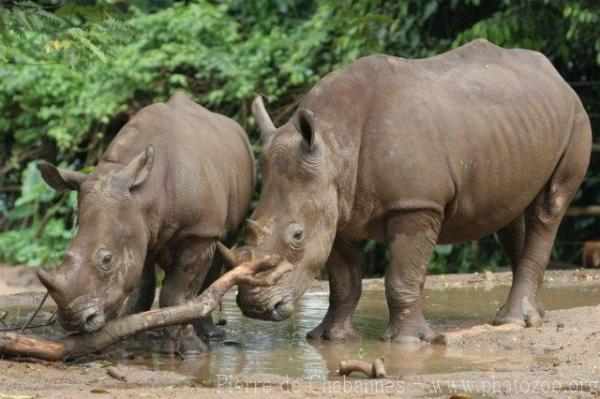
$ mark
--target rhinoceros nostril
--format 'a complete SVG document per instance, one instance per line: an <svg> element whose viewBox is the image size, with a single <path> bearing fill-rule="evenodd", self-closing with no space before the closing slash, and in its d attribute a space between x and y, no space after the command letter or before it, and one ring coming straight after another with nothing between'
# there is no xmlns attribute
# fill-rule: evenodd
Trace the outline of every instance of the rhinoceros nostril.
<svg viewBox="0 0 600 399"><path fill-rule="evenodd" d="M87 332L94 332L100 330L103 326L105 322L105 319L103 314L97 310L94 310L88 314L85 318L84 324L82 329Z"/></svg>
<svg viewBox="0 0 600 399"><path fill-rule="evenodd" d="M282 306L283 306L284 302L284 300L282 299L280 300L274 304L273 308L276 310Z"/></svg>

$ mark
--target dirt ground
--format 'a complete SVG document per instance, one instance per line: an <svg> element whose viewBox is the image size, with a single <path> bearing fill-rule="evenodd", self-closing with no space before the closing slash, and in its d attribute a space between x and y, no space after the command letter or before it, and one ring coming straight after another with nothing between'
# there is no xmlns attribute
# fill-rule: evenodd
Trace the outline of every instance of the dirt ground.
<svg viewBox="0 0 600 399"><path fill-rule="evenodd" d="M155 371L148 367L119 365L98 361L82 364L57 364L8 360L0 360L0 398L56 397L66 399L88 397L126 398L225 397L297 398L326 396L331 397L450 397L458 398L479 397L540 397L549 398L560 397L571 398L600 396L600 305L548 312L542 327L523 329L514 327L502 328L483 327L472 335L468 332L448 334L446 351L467 350L479 352L483 358L499 352L536 358L536 362L520 363L497 370L493 367L477 372L457 372L441 374L409 374L378 380L370 380L353 376L346 379L335 378L335 369L321 379L295 380L275 375L257 374L230 375L201 380L168 371ZM488 287L510 284L510 272L430 276L427 285L430 289L478 286ZM28 268L8 268L0 266L0 295L42 290ZM597 285L600 281L600 270L563 270L547 272L546 286ZM382 279L365 280L365 290L382 290ZM327 290L326 283L316 281L311 291ZM414 350L430 350L424 346Z"/></svg>

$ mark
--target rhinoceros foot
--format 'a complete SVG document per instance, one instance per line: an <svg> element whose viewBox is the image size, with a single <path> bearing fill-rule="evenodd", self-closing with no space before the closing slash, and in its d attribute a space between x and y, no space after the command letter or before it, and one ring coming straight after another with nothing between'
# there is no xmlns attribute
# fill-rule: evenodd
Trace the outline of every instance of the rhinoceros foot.
<svg viewBox="0 0 600 399"><path fill-rule="evenodd" d="M401 323L391 323L386 329L382 337L383 341L390 341L393 343L408 345L413 345L431 342L436 336L436 335L425 320L424 318L420 318L417 320L412 320Z"/></svg>
<svg viewBox="0 0 600 399"><path fill-rule="evenodd" d="M541 326L543 322L544 310L542 306L536 303L525 295L520 302L515 305L508 303L502 306L498 312L494 321L494 325L513 324L519 325L525 327L537 327Z"/></svg>
<svg viewBox="0 0 600 399"><path fill-rule="evenodd" d="M348 341L353 340L362 340L362 335L353 325L333 324L323 322L317 327L307 334L307 339L312 340L335 340L340 341L344 340Z"/></svg>
<svg viewBox="0 0 600 399"><path fill-rule="evenodd" d="M168 355L179 354L186 357L197 356L206 353L209 349L206 343L201 338L197 336L191 325L188 325L181 330L179 334L175 328L167 328L161 341L159 353Z"/></svg>
<svg viewBox="0 0 600 399"><path fill-rule="evenodd" d="M199 320L194 324L194 328L198 336L206 340L220 339L225 337L225 333L224 329L219 327L215 325L211 316L209 316Z"/></svg>

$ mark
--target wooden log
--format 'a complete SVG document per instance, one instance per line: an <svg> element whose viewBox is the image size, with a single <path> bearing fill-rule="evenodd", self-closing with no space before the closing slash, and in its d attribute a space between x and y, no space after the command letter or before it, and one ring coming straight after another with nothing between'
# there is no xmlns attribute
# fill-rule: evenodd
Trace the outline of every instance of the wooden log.
<svg viewBox="0 0 600 399"><path fill-rule="evenodd" d="M56 341L14 332L0 334L0 355L7 356L19 356L35 358L51 361L67 361L87 354L96 352L118 342L124 338L147 330L169 326L191 323L209 314L217 307L220 300L227 291L239 283L243 283L259 286L267 286L273 284L284 274L291 270L292 265L287 262L280 262L276 256L270 256L244 263L224 274L205 290L201 295L185 304L153 310L109 321L101 330L93 333L86 333L70 335Z"/></svg>
<svg viewBox="0 0 600 399"><path fill-rule="evenodd" d="M479 325L466 329L448 332L436 336L431 342L434 344L450 346L459 343L465 339L478 336L492 334L500 333L504 334L509 333L513 333L521 331L524 327L514 324L507 324L496 326L485 324L483 325Z"/></svg>

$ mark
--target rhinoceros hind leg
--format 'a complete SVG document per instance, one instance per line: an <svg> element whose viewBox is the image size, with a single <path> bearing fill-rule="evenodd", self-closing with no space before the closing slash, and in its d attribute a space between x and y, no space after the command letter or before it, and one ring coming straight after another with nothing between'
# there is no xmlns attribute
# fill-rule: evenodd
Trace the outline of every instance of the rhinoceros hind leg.
<svg viewBox="0 0 600 399"><path fill-rule="evenodd" d="M390 263L387 267L385 275L385 287L390 316L389 324L383 336L383 340L406 344L431 341L435 335L424 318L422 306L422 292L425 281L426 270L438 238L442 219L441 215L433 211L416 211L398 212L388 217L386 228L386 238L391 257Z"/></svg>
<svg viewBox="0 0 600 399"><path fill-rule="evenodd" d="M513 283L507 300L498 313L495 320L495 325L513 323L529 327L542 325L544 311L536 302L536 296L543 279L544 272L549 259L559 225L568 205L575 194L584 176L588 166L591 142L591 132L587 115L579 113L575 115L572 134L567 149L548 182L524 213L524 239L522 249L518 257L513 268ZM522 227L508 226L508 232L519 233Z"/></svg>
<svg viewBox="0 0 600 399"><path fill-rule="evenodd" d="M362 287L362 269L358 261L358 253L356 244L346 242L338 238L335 242L331 253L326 265L328 273L330 289L329 308L323 320L317 327L307 334L307 339L318 340L361 340L361 333L352 325L352 316L361 295Z"/></svg>
<svg viewBox="0 0 600 399"><path fill-rule="evenodd" d="M541 271L530 270L540 267L521 260L525 245L526 231L526 221L525 214L523 214L497 232L497 236L501 247L504 254L510 262L513 274L514 285L519 278L523 278L532 272L541 272L543 275L545 267L541 264ZM534 290L533 285L529 285L528 293L520 298L521 303L520 306L510 306L508 303L501 307L496 316L494 322L495 325L509 324L514 324L522 326L537 326L541 325L544 313L543 308L530 299L535 297L534 291L538 291L536 286ZM529 272L521 269L524 267L530 267ZM515 299L511 302L515 303Z"/></svg>
<svg viewBox="0 0 600 399"><path fill-rule="evenodd" d="M510 263L513 273L515 273L515 270L520 260L524 245L525 239L525 215L522 214L497 232L497 237L503 253Z"/></svg>

